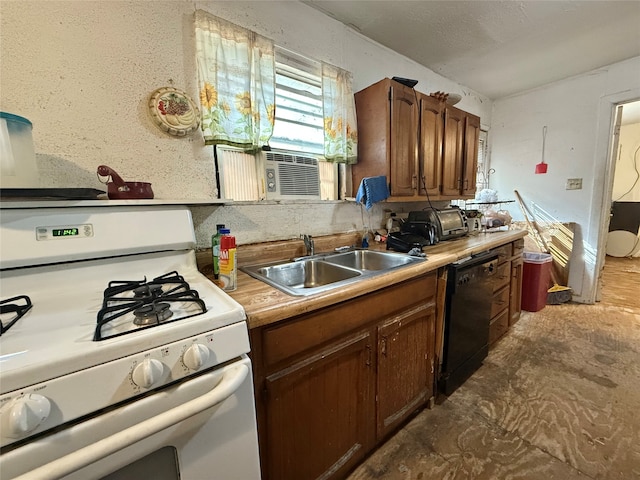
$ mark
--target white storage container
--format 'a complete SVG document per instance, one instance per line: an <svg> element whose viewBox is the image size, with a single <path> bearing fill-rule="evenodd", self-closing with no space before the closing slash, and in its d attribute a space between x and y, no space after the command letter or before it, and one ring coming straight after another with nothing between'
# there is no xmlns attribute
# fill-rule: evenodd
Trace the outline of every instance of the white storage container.
<svg viewBox="0 0 640 480"><path fill-rule="evenodd" d="M0 111L0 188L40 188L32 135L32 123L26 118Z"/></svg>

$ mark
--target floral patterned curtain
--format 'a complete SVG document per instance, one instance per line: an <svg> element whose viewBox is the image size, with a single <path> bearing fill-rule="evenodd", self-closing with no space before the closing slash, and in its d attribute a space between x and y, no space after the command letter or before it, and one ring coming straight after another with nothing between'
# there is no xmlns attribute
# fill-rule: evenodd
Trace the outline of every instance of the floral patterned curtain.
<svg viewBox="0 0 640 480"><path fill-rule="evenodd" d="M355 102L352 90L352 78L351 73L331 65L322 63L322 86L324 121L324 154L326 159L332 162L352 164L357 163L357 134L355 108Z"/></svg>
<svg viewBox="0 0 640 480"><path fill-rule="evenodd" d="M275 65L274 46L272 41L253 32L197 9L195 16L196 55L202 117L201 125L206 145L223 144L239 147L247 151L256 151L267 144L272 134L275 117Z"/></svg>

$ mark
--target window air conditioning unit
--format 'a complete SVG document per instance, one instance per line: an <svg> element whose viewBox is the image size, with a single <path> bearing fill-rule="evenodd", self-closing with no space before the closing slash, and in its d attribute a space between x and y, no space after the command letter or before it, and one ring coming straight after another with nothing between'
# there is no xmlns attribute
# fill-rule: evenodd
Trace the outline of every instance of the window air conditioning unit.
<svg viewBox="0 0 640 480"><path fill-rule="evenodd" d="M265 198L269 200L288 199L321 199L320 184L319 160L314 157L280 152L268 151L262 153L262 157L264 180Z"/></svg>
<svg viewBox="0 0 640 480"><path fill-rule="evenodd" d="M220 198L238 201L301 199L315 200L319 199L334 200L338 198L338 173L336 164L324 162L313 156L280 151L262 151L255 155L245 153L241 150L230 147L217 146L217 170Z"/></svg>

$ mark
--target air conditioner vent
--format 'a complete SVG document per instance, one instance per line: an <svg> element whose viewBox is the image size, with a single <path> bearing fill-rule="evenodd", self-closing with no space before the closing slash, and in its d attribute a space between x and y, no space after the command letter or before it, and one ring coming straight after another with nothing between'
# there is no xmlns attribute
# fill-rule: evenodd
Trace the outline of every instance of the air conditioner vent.
<svg viewBox="0 0 640 480"><path fill-rule="evenodd" d="M317 158L278 152L265 152L265 174L267 181L267 198L297 198L320 199L320 191L319 162Z"/></svg>
<svg viewBox="0 0 640 480"><path fill-rule="evenodd" d="M303 165L312 165L317 166L318 162L317 158L294 155L284 153L272 152L266 152L266 156L267 160L281 162L286 162L298 164Z"/></svg>
<svg viewBox="0 0 640 480"><path fill-rule="evenodd" d="M320 196L320 188L319 184L318 171L317 167L311 167L304 165L278 165L280 185L280 193L283 195L306 195L316 197Z"/></svg>

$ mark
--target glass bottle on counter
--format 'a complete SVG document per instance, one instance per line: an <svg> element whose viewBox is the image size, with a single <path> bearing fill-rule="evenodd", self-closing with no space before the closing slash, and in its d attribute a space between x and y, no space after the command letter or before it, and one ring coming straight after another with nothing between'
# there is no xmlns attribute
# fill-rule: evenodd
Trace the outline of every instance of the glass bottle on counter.
<svg viewBox="0 0 640 480"><path fill-rule="evenodd" d="M225 224L216 224L216 233L212 237L212 254L213 266L214 278L217 279L219 278L219 256L220 246L221 230L225 228Z"/></svg>

